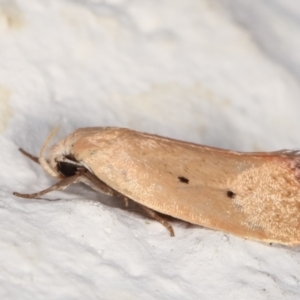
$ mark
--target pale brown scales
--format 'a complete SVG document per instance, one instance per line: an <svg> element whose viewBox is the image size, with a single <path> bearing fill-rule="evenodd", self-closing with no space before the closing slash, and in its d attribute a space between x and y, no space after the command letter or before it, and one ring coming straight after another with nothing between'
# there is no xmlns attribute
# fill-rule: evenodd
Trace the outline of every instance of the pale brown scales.
<svg viewBox="0 0 300 300"><path fill-rule="evenodd" d="M300 242L299 223L299 184L294 174L285 162L291 159L279 153L261 154L244 154L207 147L136 132L124 129L108 128L99 132L90 133L74 143L74 152L80 153L79 158L89 165L94 173L98 177L111 187L128 197L156 211L170 215L189 222L232 233L240 236L268 241L282 241L292 244L294 239ZM177 176L182 176L190 180L188 184L179 181ZM228 189L237 195L231 199L227 194ZM93 155L86 155L86 149L93 149Z"/></svg>

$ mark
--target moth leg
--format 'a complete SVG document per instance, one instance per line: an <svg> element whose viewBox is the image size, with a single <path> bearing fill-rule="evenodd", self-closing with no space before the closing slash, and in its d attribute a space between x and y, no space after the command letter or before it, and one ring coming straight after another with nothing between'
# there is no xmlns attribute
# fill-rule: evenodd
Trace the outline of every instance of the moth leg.
<svg viewBox="0 0 300 300"><path fill-rule="evenodd" d="M142 209L151 217L160 223L164 226L169 230L171 236L175 236L173 228L169 222L162 217L157 214L159 213L157 213L151 209L142 205L141 204Z"/></svg>
<svg viewBox="0 0 300 300"><path fill-rule="evenodd" d="M70 185L77 182L82 175L82 173L79 173L73 176L67 177L58 182L52 186L46 189L36 193L28 194L24 194L16 192L13 193L13 195L24 198L32 199L46 194L52 191L58 191L63 190L69 186Z"/></svg>
<svg viewBox="0 0 300 300"><path fill-rule="evenodd" d="M129 205L129 200L127 197L113 189L106 184L90 172L86 172L81 180L85 183L91 186L93 189L98 190L105 194L116 197L121 198L124 200L124 204L127 209Z"/></svg>
<svg viewBox="0 0 300 300"><path fill-rule="evenodd" d="M128 208L129 204L129 199L127 197L123 197L125 207Z"/></svg>
<svg viewBox="0 0 300 300"><path fill-rule="evenodd" d="M34 156L23 149L21 148L19 148L19 151L24 155L29 158L33 161L39 164L39 158L35 156Z"/></svg>

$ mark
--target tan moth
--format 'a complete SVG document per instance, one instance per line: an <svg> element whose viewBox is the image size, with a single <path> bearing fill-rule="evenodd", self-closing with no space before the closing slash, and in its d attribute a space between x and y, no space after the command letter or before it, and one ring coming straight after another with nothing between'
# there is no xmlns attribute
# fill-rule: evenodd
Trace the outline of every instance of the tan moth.
<svg viewBox="0 0 300 300"><path fill-rule="evenodd" d="M296 151L285 151L258 153L242 153L214 148L121 128L99 127L101 128L83 128L77 130L50 148L48 158L43 157L49 143L56 131L52 133L43 145L39 158L34 157L22 150L24 154L39 162L46 172L60 181L48 189L32 194L13 193L17 196L27 198L35 198L54 190L63 190L72 183L83 182L96 190L112 196L122 196L127 204L129 199L135 201L152 217L164 225L174 235L173 227L158 213L162 213L188 222L246 238L267 242L272 242L289 245L300 244L300 153Z"/></svg>

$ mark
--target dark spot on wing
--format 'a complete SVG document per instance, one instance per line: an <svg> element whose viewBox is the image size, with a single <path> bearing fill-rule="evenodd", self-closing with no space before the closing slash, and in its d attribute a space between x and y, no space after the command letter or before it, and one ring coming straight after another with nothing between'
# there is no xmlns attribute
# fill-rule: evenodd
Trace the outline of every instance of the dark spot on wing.
<svg viewBox="0 0 300 300"><path fill-rule="evenodd" d="M189 179L186 178L182 176L178 176L178 178L180 181L180 182L188 184L189 183Z"/></svg>
<svg viewBox="0 0 300 300"><path fill-rule="evenodd" d="M235 193L230 190L228 190L227 193L226 193L229 198L233 198L237 195Z"/></svg>

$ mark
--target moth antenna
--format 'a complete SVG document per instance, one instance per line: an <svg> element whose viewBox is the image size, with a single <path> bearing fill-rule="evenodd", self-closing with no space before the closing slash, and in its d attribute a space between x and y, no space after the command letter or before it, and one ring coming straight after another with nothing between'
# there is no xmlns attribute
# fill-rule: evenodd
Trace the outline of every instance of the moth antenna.
<svg viewBox="0 0 300 300"><path fill-rule="evenodd" d="M54 177L59 177L59 176L55 170L50 166L48 162L45 158L44 155L47 147L50 141L58 132L60 128L59 126L55 128L54 128L47 138L41 149L39 157L39 162L45 171L50 175Z"/></svg>

